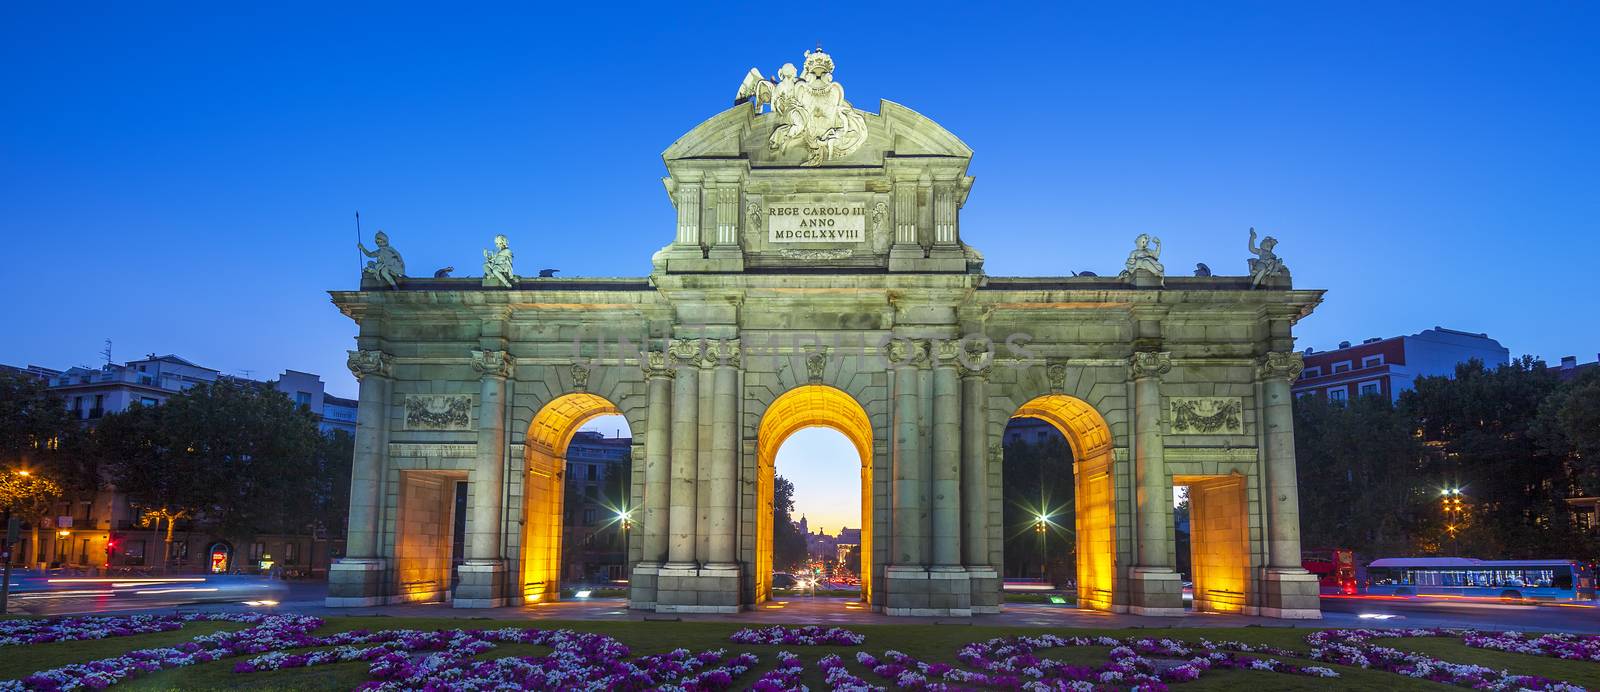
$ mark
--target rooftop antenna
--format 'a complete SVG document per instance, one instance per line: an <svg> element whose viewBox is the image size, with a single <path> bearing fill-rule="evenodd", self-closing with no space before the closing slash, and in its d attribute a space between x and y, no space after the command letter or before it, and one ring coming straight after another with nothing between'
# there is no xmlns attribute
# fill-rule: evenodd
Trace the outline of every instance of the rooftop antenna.
<svg viewBox="0 0 1600 692"><path fill-rule="evenodd" d="M244 375L245 379L249 380L253 379L253 369L241 369L241 371Z"/></svg>
<svg viewBox="0 0 1600 692"><path fill-rule="evenodd" d="M110 366L112 362L112 340L108 338L104 340L105 346L103 350L100 352L106 362L106 366Z"/></svg>

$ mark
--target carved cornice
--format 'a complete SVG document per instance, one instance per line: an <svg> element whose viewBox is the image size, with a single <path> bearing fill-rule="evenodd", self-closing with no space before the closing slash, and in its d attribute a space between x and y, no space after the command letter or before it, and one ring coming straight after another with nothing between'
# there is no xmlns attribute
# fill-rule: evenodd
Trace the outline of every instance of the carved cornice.
<svg viewBox="0 0 1600 692"><path fill-rule="evenodd" d="M646 351L640 361L639 365L648 379L662 378L672 379L676 373L669 365L669 359L667 351Z"/></svg>
<svg viewBox="0 0 1600 692"><path fill-rule="evenodd" d="M1304 369L1304 360L1302 354L1295 352L1268 352L1260 360L1257 365L1257 379L1264 381L1277 379L1291 382L1297 378Z"/></svg>
<svg viewBox="0 0 1600 692"><path fill-rule="evenodd" d="M1129 359L1130 376L1135 380L1162 376L1170 371L1172 366L1171 352L1142 351L1134 353Z"/></svg>
<svg viewBox="0 0 1600 692"><path fill-rule="evenodd" d="M359 380L372 375L385 378L391 376L392 357L379 350L348 350L347 366L354 376Z"/></svg>
<svg viewBox="0 0 1600 692"><path fill-rule="evenodd" d="M515 364L514 359L508 352L497 350L472 350L471 366L484 378L508 378L513 374Z"/></svg>

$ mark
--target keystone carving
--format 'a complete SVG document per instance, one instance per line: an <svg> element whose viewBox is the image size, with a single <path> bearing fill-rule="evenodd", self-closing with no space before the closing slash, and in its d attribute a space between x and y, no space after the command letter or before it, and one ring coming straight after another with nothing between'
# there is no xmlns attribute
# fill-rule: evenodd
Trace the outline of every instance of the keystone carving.
<svg viewBox="0 0 1600 692"><path fill-rule="evenodd" d="M1135 352L1129 359L1130 370L1133 379L1141 379L1161 376L1169 372L1172 366L1170 352L1150 352Z"/></svg>
<svg viewBox="0 0 1600 692"><path fill-rule="evenodd" d="M823 380L827 359L828 347L808 347L808 352L805 358L809 384L820 384Z"/></svg>
<svg viewBox="0 0 1600 692"><path fill-rule="evenodd" d="M1263 380L1281 379L1291 382L1297 378L1304 368L1303 356L1297 352L1267 352L1258 363L1257 373L1258 379Z"/></svg>
<svg viewBox="0 0 1600 692"><path fill-rule="evenodd" d="M511 376L514 366L514 359L507 351L491 350L473 350L471 366L483 377L491 377L506 378Z"/></svg>
<svg viewBox="0 0 1600 692"><path fill-rule="evenodd" d="M355 377L359 380L369 375L375 375L379 377L389 377L391 373L392 358L387 354L378 350L348 350L347 366Z"/></svg>
<svg viewBox="0 0 1600 692"><path fill-rule="evenodd" d="M1066 364L1056 363L1046 366L1046 374L1050 387L1051 392L1055 394L1061 394L1065 389L1065 384L1067 369Z"/></svg>
<svg viewBox="0 0 1600 692"><path fill-rule="evenodd" d="M584 363L574 363L571 367L571 373L573 382L573 386L576 391L587 391L590 369L588 365Z"/></svg>

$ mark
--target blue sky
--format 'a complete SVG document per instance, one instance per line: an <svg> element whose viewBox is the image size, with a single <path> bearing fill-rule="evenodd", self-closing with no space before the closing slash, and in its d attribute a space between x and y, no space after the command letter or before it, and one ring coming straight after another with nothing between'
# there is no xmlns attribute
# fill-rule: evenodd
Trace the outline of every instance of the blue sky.
<svg viewBox="0 0 1600 692"><path fill-rule="evenodd" d="M290 368L321 373L336 394L355 393L342 361L354 327L328 304L324 290L356 285L352 216L388 231L416 275L447 265L471 274L494 233L509 234L523 272L554 266L567 275L642 275L673 229L659 153L695 124L727 107L743 73L754 66L769 74L821 40L855 106L875 111L880 98L898 101L938 121L973 147L976 184L962 217L965 239L986 254L991 275L1060 275L1072 270L1116 271L1139 232L1161 236L1170 273L1203 261L1219 272L1242 273L1246 227L1274 234L1299 286L1329 288L1327 302L1297 329L1302 347L1413 332L1436 325L1490 333L1516 353L1594 360L1600 341L1587 268L1599 250L1600 4L1453 3L1343 4L928 4L717 4L455 6L276 4L259 8L130 4L6 3L0 17L0 228L12 294L0 307L0 362L58 367L95 363L104 338L114 339L117 360L170 351L226 371L266 374Z"/></svg>

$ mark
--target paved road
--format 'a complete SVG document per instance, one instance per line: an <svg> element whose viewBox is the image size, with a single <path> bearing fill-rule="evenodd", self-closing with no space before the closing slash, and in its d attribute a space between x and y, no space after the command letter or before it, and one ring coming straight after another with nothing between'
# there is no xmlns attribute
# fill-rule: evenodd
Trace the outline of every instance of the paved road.
<svg viewBox="0 0 1600 692"><path fill-rule="evenodd" d="M322 603L326 585L314 582L276 582L278 605L244 605L251 595L197 602L183 594L151 594L143 597L161 600L104 602L96 600L66 599L37 614L59 615L98 612L144 612L268 610L326 616L384 615L388 616L525 620L595 620L628 621L655 620L720 621L759 625L807 623L838 625L861 624L932 624L936 623L1077 628L1176 627L1463 627L1600 634L1600 608L1408 601L1330 597L1323 600L1324 618L1316 621L1290 621L1237 615L1193 614L1177 618L1153 618L1079 610L1069 606L1030 603L1007 605L1004 613L963 618L924 618L892 617L874 613L849 598L826 597L788 597L766 604L757 609L733 615L709 614L660 615L628 609L623 598L602 598L483 610L454 609L447 604L415 604L360 608L328 608Z"/></svg>

